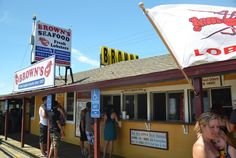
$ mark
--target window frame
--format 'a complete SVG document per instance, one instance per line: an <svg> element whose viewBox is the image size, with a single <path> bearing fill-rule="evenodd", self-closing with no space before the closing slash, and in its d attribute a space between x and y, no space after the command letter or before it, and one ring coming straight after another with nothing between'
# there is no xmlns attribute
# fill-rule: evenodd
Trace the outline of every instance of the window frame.
<svg viewBox="0 0 236 158"><path fill-rule="evenodd" d="M186 118L185 120L185 115L190 113L187 111L185 111L185 106L187 105L184 105L189 103L185 103L185 90L183 89L179 89L181 90L164 91L152 91L151 94L151 110L152 108L151 115L151 121L168 122L187 123ZM183 95L183 120L170 120L169 117L169 94L173 94L171 93L182 93ZM154 121L154 94L165 94L165 118L167 119L163 120L159 120L155 119Z"/></svg>
<svg viewBox="0 0 236 158"><path fill-rule="evenodd" d="M72 111L73 115L73 120L67 120L67 118L66 119L66 123L70 124L74 124L75 122L75 117L76 111L75 110L76 106L75 108L76 104L76 92L66 92L65 95L64 106L65 104L65 115L67 116L67 112L68 114L67 109L68 106L67 101L67 97L68 93L73 93L74 97L73 95L73 113Z"/></svg>
<svg viewBox="0 0 236 158"><path fill-rule="evenodd" d="M186 111L185 113L185 108L184 107L185 107L184 103L185 105L184 98L185 100L184 96L185 98L184 94L184 90L177 90L173 91L167 91L166 94L166 121L169 122L185 122L185 115ZM183 100L182 98L183 105L183 120L170 120L169 117L169 94L173 94L174 93L182 93L183 95Z"/></svg>
<svg viewBox="0 0 236 158"><path fill-rule="evenodd" d="M126 96L133 96L134 100L133 105L134 103L134 107L133 109L134 113L134 117L131 119L129 115L129 119L127 120L143 120L147 121L148 119L148 98L149 100L148 96L148 92L142 92L138 93L124 93L122 99L122 107L123 105L122 109L124 112L125 110L127 115L126 105ZM140 118L138 118L138 95L140 95L141 94L145 94L146 96L147 101L146 104L146 119Z"/></svg>

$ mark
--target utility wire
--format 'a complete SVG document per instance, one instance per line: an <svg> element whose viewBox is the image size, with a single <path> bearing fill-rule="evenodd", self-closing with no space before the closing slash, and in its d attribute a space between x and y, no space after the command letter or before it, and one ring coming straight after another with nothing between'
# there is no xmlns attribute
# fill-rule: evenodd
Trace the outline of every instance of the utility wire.
<svg viewBox="0 0 236 158"><path fill-rule="evenodd" d="M143 41L144 39L148 37L152 38L156 38L156 35L153 35L153 33L146 34L142 34L148 31L144 31L140 33L137 33L126 36L121 37L113 40L101 42L93 44L88 47L80 48L80 51L91 50L89 49L97 48L99 44L99 46L101 46L105 44L105 45L109 45L114 44L112 45L119 44L125 43L124 44L128 42L137 41L138 38L140 40L138 41Z"/></svg>
<svg viewBox="0 0 236 158"><path fill-rule="evenodd" d="M19 70L22 69L22 66L25 61L25 59L27 55L27 53L29 49L30 45L27 45L25 51L24 55L19 66Z"/></svg>

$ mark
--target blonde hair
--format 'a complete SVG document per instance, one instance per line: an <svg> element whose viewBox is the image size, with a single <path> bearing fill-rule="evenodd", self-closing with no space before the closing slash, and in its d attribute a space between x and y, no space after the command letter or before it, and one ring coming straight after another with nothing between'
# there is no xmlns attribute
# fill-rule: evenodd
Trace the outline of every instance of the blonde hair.
<svg viewBox="0 0 236 158"><path fill-rule="evenodd" d="M201 114L198 119L195 125L194 130L196 132L197 136L197 139L202 133L201 126L205 126L208 125L211 120L219 119L218 115L214 113L210 112L205 112Z"/></svg>

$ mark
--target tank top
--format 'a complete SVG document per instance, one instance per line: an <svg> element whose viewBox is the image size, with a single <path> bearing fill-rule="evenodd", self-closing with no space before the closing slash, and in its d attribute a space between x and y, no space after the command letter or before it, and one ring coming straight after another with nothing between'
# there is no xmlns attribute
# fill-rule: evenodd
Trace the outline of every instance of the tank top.
<svg viewBox="0 0 236 158"><path fill-rule="evenodd" d="M227 150L226 148L225 158L231 158L231 156L230 156L228 151L229 145L227 143Z"/></svg>
<svg viewBox="0 0 236 158"><path fill-rule="evenodd" d="M223 155L222 155L216 158L231 158L231 156L230 156L228 151L229 145L227 143L226 152L223 151Z"/></svg>
<svg viewBox="0 0 236 158"><path fill-rule="evenodd" d="M39 111L39 116L40 120L39 123L45 126L47 126L48 122L46 117L45 119L43 116L43 112L44 108L43 110L42 106L40 106Z"/></svg>

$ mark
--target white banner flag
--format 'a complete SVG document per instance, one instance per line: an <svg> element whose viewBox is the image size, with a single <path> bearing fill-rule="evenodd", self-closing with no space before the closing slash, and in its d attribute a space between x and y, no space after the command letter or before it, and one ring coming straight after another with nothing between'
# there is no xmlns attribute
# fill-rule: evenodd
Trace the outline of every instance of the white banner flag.
<svg viewBox="0 0 236 158"><path fill-rule="evenodd" d="M197 5L177 4L179 5L165 5L157 6L151 9L147 9L149 15L158 29L182 68L185 68L198 61L221 61L236 57L236 8L222 7L217 6Z"/></svg>

